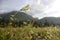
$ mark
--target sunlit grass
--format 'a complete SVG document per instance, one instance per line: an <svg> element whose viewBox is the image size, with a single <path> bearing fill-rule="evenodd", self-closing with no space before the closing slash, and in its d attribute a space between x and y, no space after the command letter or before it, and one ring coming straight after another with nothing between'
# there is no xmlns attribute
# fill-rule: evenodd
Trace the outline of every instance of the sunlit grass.
<svg viewBox="0 0 60 40"><path fill-rule="evenodd" d="M60 40L60 27L55 26L57 27L47 27L39 28L41 27L36 28L31 26L32 25L27 25L29 26L19 27L21 28L17 27L18 28L10 27L11 26L4 28L0 28L0 40L31 40L32 37L35 38L37 33L41 34L40 35L40 40ZM32 33L34 36L34 37L31 35Z"/></svg>

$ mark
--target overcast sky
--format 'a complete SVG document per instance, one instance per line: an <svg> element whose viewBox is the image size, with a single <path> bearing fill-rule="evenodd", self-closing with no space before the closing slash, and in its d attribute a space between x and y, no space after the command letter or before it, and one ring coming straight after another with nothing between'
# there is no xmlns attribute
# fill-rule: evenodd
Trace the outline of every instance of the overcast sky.
<svg viewBox="0 0 60 40"><path fill-rule="evenodd" d="M5 12L16 10L19 10L23 7L28 4L30 4L31 8L30 6L30 11L27 11L28 14L33 16L34 17L42 18L43 17L50 17L48 16L55 17L60 17L60 0L0 0L0 13Z"/></svg>

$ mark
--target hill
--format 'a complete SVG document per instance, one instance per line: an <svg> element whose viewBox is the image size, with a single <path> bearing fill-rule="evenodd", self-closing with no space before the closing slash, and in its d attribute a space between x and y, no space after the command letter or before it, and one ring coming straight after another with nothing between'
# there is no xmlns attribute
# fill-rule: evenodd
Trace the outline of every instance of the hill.
<svg viewBox="0 0 60 40"><path fill-rule="evenodd" d="M13 12L3 13L3 14L0 14L0 18L2 18L7 20L10 20L10 18L12 15L15 15L14 18L16 18L16 19L21 21L21 20L33 20L33 17L23 12L12 11ZM18 13L16 14L16 12ZM15 15L16 14L16 15Z"/></svg>
<svg viewBox="0 0 60 40"><path fill-rule="evenodd" d="M56 25L60 25L60 17L45 17L37 21L40 22L45 23L46 21L51 24L52 24L52 23Z"/></svg>

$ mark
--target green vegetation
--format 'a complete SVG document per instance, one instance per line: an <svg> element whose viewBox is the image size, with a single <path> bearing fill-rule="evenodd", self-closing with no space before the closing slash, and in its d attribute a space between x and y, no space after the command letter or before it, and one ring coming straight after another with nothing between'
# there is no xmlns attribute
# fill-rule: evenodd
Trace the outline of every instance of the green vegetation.
<svg viewBox="0 0 60 40"><path fill-rule="evenodd" d="M21 12L17 11L13 11L5 14L0 14L0 40L36 40L39 36L40 40L60 40L60 29L59 25L60 26L60 22L58 20L55 21L54 20L55 20L55 17L54 19L53 21L51 21L46 20L45 18L40 20L36 19L31 16L26 14L26 13L20 11L25 11L25 12L31 7L28 5L24 7L19 11ZM52 22L54 21L54 22L56 22L57 21L58 21L58 25L59 24L58 27L56 23L56 25ZM50 20L50 19L49 18L49 20ZM51 23L50 24L50 22L51 22Z"/></svg>
<svg viewBox="0 0 60 40"><path fill-rule="evenodd" d="M30 9L30 5L29 4L27 5L20 10L21 11L26 11Z"/></svg>
<svg viewBox="0 0 60 40"><path fill-rule="evenodd" d="M0 28L0 40L35 40L37 33L41 34L40 35L40 40L60 40L60 27L56 26L58 27L36 27L38 28L32 27L33 26L29 24L28 26L20 27L15 28L11 26L6 27L4 28Z"/></svg>

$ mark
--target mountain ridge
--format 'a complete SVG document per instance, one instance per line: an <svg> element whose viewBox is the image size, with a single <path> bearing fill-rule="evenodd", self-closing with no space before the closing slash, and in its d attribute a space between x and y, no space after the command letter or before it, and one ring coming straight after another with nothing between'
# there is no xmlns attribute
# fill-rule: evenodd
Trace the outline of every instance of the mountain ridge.
<svg viewBox="0 0 60 40"><path fill-rule="evenodd" d="M19 20L32 20L33 18L33 17L23 12L22 12L13 11L11 12L0 14L0 19L1 17L5 19L10 19L11 15L14 15L14 17L18 19ZM17 12L17 14L15 15L15 13Z"/></svg>
<svg viewBox="0 0 60 40"><path fill-rule="evenodd" d="M23 21L28 21L26 20L32 21L33 20L37 22L38 23L42 22L43 24L46 20L47 22L53 24L51 23L60 25L60 17L45 17L41 19L35 18L34 18L30 15L27 14L23 12L13 11L12 12L4 13L5 14L0 14L0 19L1 17L6 20L10 20L11 15L13 15L17 12L17 14L13 17L16 18L18 19L16 20Z"/></svg>
<svg viewBox="0 0 60 40"><path fill-rule="evenodd" d="M44 23L46 20L48 23L52 23L55 24L60 25L60 17L45 17L37 21Z"/></svg>

